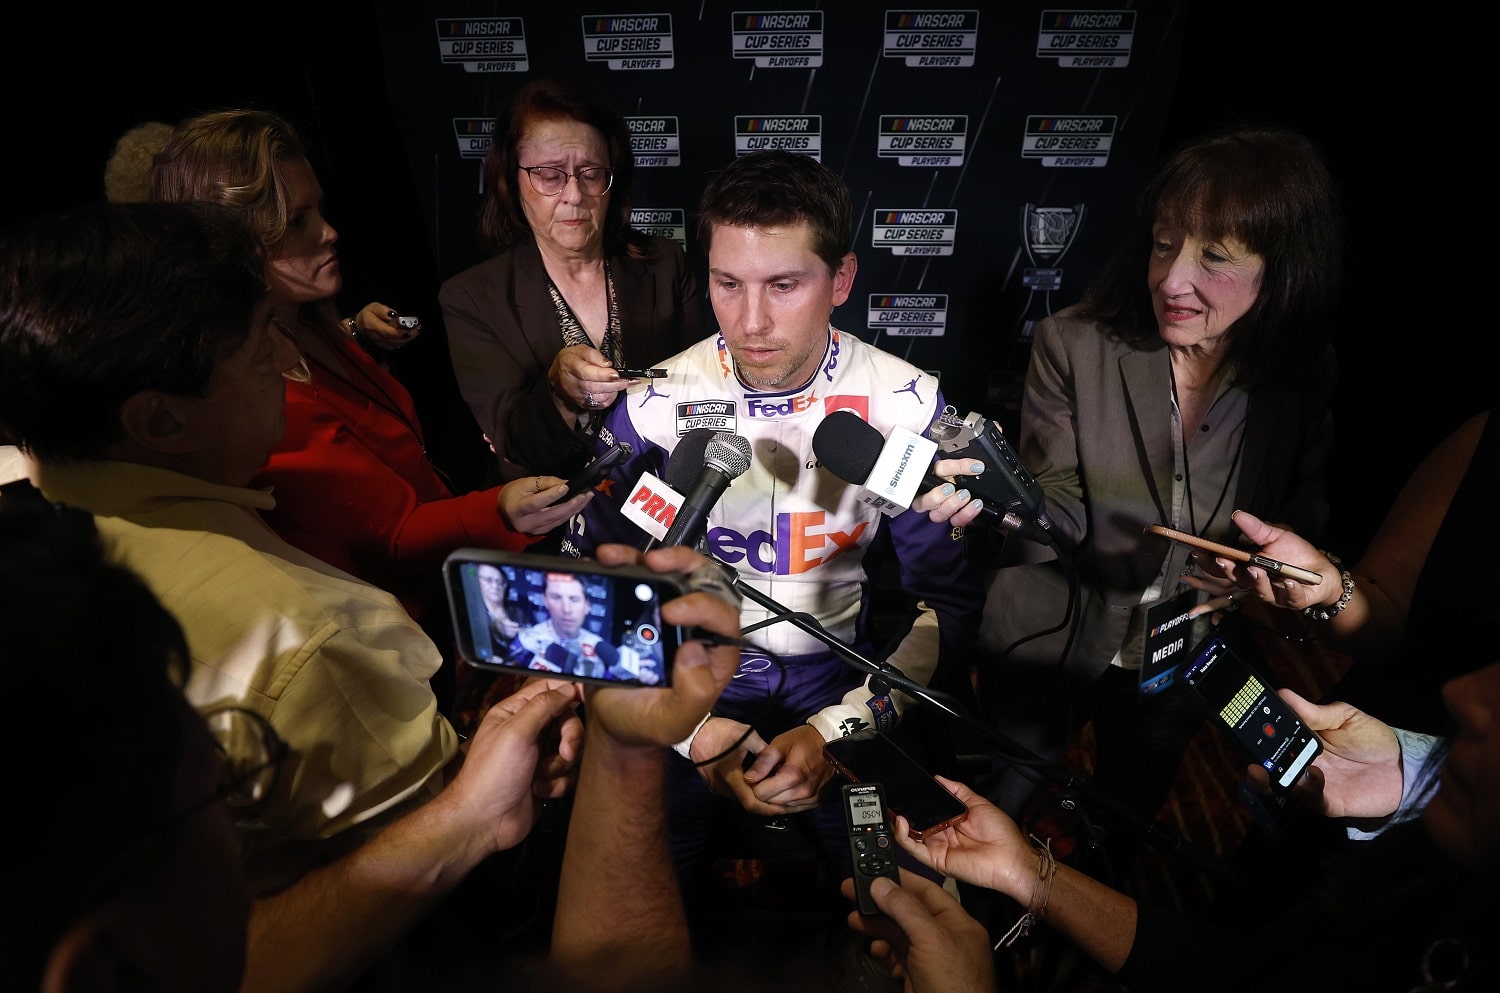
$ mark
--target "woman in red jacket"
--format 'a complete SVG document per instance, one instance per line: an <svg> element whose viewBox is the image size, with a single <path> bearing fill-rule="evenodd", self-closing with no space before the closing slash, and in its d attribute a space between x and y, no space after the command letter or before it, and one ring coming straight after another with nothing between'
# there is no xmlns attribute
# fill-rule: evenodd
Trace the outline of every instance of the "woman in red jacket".
<svg viewBox="0 0 1500 993"><path fill-rule="evenodd" d="M520 550L579 510L589 498L587 494L553 505L565 492L565 480L548 476L524 477L506 486L455 495L427 456L415 406L409 392L361 347L358 319L339 320L333 299L342 287L336 232L321 213L323 193L300 138L288 122L271 112L224 109L181 122L155 161L151 194L157 200L218 202L237 209L257 232L268 253L266 275L275 324L298 344L308 372L288 384L286 435L254 482L273 489L277 506L264 517L286 541L397 596L440 646L451 645L440 565L453 548L471 546Z"/></svg>

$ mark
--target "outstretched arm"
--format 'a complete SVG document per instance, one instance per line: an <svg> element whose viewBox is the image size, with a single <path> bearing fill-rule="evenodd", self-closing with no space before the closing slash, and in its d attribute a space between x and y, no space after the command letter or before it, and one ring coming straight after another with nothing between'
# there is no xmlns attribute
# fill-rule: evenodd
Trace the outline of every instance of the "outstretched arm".
<svg viewBox="0 0 1500 993"><path fill-rule="evenodd" d="M676 654L670 688L590 687L585 700L587 729L578 788L564 853L551 953L558 989L598 991L663 988L684 977L690 968L691 954L686 917L666 841L665 765L668 746L684 738L715 702L738 666L738 644L711 647L694 639L683 644ZM662 604L664 622L701 629L732 639L739 639L739 604L702 590ZM621 544L598 547L598 561L608 565L642 562L657 571L689 576L698 568L719 568L689 548L675 545L644 554Z"/></svg>
<svg viewBox="0 0 1500 993"><path fill-rule="evenodd" d="M1023 908L1038 906L1045 894L1045 921L1112 973L1121 969L1134 943L1138 907L1133 899L1066 865L1056 864L1047 890L1040 874L1046 859L1007 814L959 782L936 777L969 807L969 814L958 823L917 841L911 837L906 819L897 816L896 837L900 846L924 865L955 878L1004 893Z"/></svg>
<svg viewBox="0 0 1500 993"><path fill-rule="evenodd" d="M253 903L242 993L298 993L343 988L379 958L486 856L514 846L529 832L537 815L537 798L564 794L581 732L568 710L577 700L575 685L535 680L486 712L456 776L435 798L396 821L342 859L308 873L286 889ZM549 727L560 731L558 753L544 752L538 744Z"/></svg>
<svg viewBox="0 0 1500 993"><path fill-rule="evenodd" d="M1325 637L1343 650L1369 660L1388 658L1399 650L1417 581L1449 506L1464 477L1486 425L1487 414L1479 414L1464 423L1421 462L1406 483L1359 563L1345 566L1355 585L1345 606L1320 623ZM1293 531L1261 520L1245 511L1235 511L1234 521L1248 539L1267 556L1320 573L1324 581L1314 587L1270 576L1261 568L1200 555L1199 564L1215 581L1189 583L1216 595L1222 592L1218 577L1226 577L1267 604L1292 609L1335 607L1344 591L1340 573L1326 556ZM1219 596L1212 606L1222 606L1224 598Z"/></svg>

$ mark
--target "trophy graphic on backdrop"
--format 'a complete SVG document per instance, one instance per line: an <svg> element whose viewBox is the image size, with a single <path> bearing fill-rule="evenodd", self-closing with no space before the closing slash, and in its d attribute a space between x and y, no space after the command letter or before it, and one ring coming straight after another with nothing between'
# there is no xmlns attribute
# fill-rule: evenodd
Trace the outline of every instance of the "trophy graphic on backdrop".
<svg viewBox="0 0 1500 993"><path fill-rule="evenodd" d="M1058 265L1080 230L1086 207L1081 202L1070 207L1041 207L1027 202L1021 210L1022 240L1032 265L1023 270L1022 283L1028 290L1027 300L1018 323L1017 336L1019 340L1030 341L1034 334L1035 322L1052 313L1051 293L1060 288L1062 272Z"/></svg>

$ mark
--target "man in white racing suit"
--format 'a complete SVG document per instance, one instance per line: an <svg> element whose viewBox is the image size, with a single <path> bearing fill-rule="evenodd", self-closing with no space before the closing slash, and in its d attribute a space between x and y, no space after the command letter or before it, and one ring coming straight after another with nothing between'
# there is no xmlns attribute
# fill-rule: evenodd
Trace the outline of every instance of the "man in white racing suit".
<svg viewBox="0 0 1500 993"><path fill-rule="evenodd" d="M708 248L710 298L721 332L660 363L669 375L632 388L609 410L599 435L600 447L628 441L633 456L613 472L612 498L601 492L570 525L562 551L583 556L602 541L643 542L644 532L621 514L621 505L645 470L663 478L668 457L682 436L699 427L737 434L750 442L750 468L733 480L709 514L703 550L734 569L742 586L762 593L780 608L813 618L825 633L869 659L883 659L915 683L929 685L941 662L963 669L960 653L972 644L983 595L967 564L962 531L913 511L891 517L860 500L862 490L822 467L814 456L813 433L828 413L850 409L886 436L896 426L923 433L945 405L934 377L829 325L830 312L849 297L856 270L852 203L837 174L808 156L777 151L742 155L712 179L702 198L699 235ZM823 751L824 741L872 726L893 733L911 697L876 684L822 640L746 595L740 618L746 641L739 671L715 709L677 751L702 767L679 762L672 788L672 844L680 873L696 865L708 835L734 806L711 796L732 797L749 813L772 817L813 809L834 773ZM878 646L871 622L872 546L895 554L903 589L919 601L910 627ZM820 834L835 863L848 867L847 835L837 803L819 809Z"/></svg>
<svg viewBox="0 0 1500 993"><path fill-rule="evenodd" d="M614 652L602 650L603 638L583 626L589 614L590 604L582 580L572 573L548 572L545 579L542 601L548 617L519 631L513 644L513 659L519 664L534 670L598 678L603 677L608 665L614 662Z"/></svg>

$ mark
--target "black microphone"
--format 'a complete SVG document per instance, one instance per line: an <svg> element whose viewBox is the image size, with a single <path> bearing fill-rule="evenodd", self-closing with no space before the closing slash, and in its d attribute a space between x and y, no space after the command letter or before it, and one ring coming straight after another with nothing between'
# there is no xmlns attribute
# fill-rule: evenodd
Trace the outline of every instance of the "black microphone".
<svg viewBox="0 0 1500 993"><path fill-rule="evenodd" d="M554 642L546 646L543 655L548 662L558 667L559 672L565 674L572 674L576 666L577 656L558 642Z"/></svg>
<svg viewBox="0 0 1500 993"><path fill-rule="evenodd" d="M705 463L707 445L716 436L713 428L700 427L691 430L680 438L669 457L664 470L663 480L680 494L691 488L698 473Z"/></svg>
<svg viewBox="0 0 1500 993"><path fill-rule="evenodd" d="M611 670L617 666L619 661L619 654L617 649L608 642L601 640L593 646L595 661L598 668L595 675L600 678L608 678L612 676Z"/></svg>
<svg viewBox="0 0 1500 993"><path fill-rule="evenodd" d="M826 416L814 432L813 447L819 461L837 476L847 482L869 489L870 478L888 442L879 431L849 409L835 411ZM1020 536L1042 544L1052 544L1053 540L1050 534L1013 512L1003 510L986 500L977 519L992 526L1014 531ZM930 467L924 467L921 493L950 482L930 471ZM889 500L889 487L877 485L874 489L881 492L883 498Z"/></svg>
<svg viewBox="0 0 1500 993"><path fill-rule="evenodd" d="M733 479L744 473L750 467L751 453L749 442L741 436L728 432L716 432L705 447L704 462L664 538L662 544L666 546L679 545L696 546L703 538L706 531L708 514Z"/></svg>
<svg viewBox="0 0 1500 993"><path fill-rule="evenodd" d="M680 438L669 457L663 472L663 481L680 497L684 491L692 487L694 480L705 463L707 445L714 437L716 432L710 428L693 428ZM646 543L642 547L641 551L649 551L656 547L659 541L654 537L648 536Z"/></svg>

